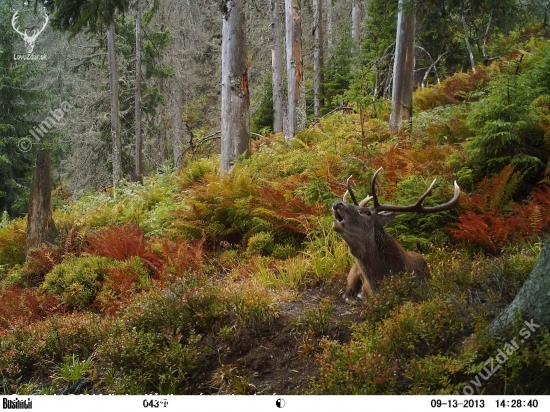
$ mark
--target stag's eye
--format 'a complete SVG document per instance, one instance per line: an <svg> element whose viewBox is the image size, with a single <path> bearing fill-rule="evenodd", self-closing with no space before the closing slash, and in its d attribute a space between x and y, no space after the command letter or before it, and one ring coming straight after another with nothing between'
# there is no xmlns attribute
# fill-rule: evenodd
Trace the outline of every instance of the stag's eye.
<svg viewBox="0 0 550 412"><path fill-rule="evenodd" d="M360 212L359 213L364 215L371 216L371 214L370 210L360 210Z"/></svg>

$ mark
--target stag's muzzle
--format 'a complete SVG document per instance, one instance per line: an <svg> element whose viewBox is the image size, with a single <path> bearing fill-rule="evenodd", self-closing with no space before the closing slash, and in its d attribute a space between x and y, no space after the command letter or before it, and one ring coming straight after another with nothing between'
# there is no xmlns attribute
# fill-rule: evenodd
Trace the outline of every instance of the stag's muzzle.
<svg viewBox="0 0 550 412"><path fill-rule="evenodd" d="M332 211L334 216L336 220L333 224L333 228L336 232L340 232L343 231L344 227L345 221L343 217L339 211L345 205L341 202L335 202L332 207Z"/></svg>

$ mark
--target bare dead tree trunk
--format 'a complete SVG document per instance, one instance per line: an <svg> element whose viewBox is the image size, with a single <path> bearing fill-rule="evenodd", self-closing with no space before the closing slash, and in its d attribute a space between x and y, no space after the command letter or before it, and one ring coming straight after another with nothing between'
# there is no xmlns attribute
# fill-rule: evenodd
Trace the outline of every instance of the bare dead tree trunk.
<svg viewBox="0 0 550 412"><path fill-rule="evenodd" d="M113 167L113 189L116 189L119 185L122 175L121 143L120 126L120 110L119 101L118 78L117 62L116 55L115 28L114 20L112 20L107 31L107 43L108 55L109 73L110 95L111 117L111 132L113 147L112 157Z"/></svg>
<svg viewBox="0 0 550 412"><path fill-rule="evenodd" d="M464 34L465 44L468 51L472 72L475 73L475 62L472 48L469 39L468 31L466 23L466 14L468 10L464 9L462 13L461 20L462 18L462 23Z"/></svg>
<svg viewBox="0 0 550 412"><path fill-rule="evenodd" d="M222 82L221 105L221 172L222 176L230 171L238 157L243 154L248 155L250 151L249 112L249 97L247 63L246 34L246 21L244 11L244 0L228 0L223 2L222 11L223 20L222 33Z"/></svg>
<svg viewBox="0 0 550 412"><path fill-rule="evenodd" d="M487 25L483 40L482 47L482 52L484 60L486 57L487 59L486 46L489 35L491 25L492 21L492 11L489 16L488 24Z"/></svg>
<svg viewBox="0 0 550 412"><path fill-rule="evenodd" d="M302 87L303 77L302 43L301 40L301 22L300 9L298 4L298 0L285 0L286 43L287 71L288 89L288 133L287 138L293 138L299 129L299 110Z"/></svg>
<svg viewBox="0 0 550 412"><path fill-rule="evenodd" d="M52 215L51 204L51 183L50 160L50 152L46 149L40 149L37 154L37 161L32 180L27 222L26 255L28 257L31 250L38 248L43 241L53 242L56 234L56 230Z"/></svg>
<svg viewBox="0 0 550 412"><path fill-rule="evenodd" d="M270 0L271 12L272 40L272 80L273 102L274 119L273 128L273 133L278 133L283 131L283 119L284 115L283 108L284 90L283 69L284 49L280 8L281 0Z"/></svg>
<svg viewBox="0 0 550 412"><path fill-rule="evenodd" d="M135 94L135 169L135 173L138 179L141 179L143 173L142 168L142 139L141 116L141 23L142 17L141 4L141 0L137 0L136 7L137 7L136 24L136 71Z"/></svg>
<svg viewBox="0 0 550 412"><path fill-rule="evenodd" d="M415 26L415 13L413 0L399 0L399 7L397 27L395 56L393 72L392 107L392 112L390 116L390 129L394 132L402 130L402 122L409 120L412 116L412 103L414 72L414 48Z"/></svg>
<svg viewBox="0 0 550 412"><path fill-rule="evenodd" d="M314 0L313 3L314 31L314 113L315 117L319 117L319 110L324 106L323 73L323 21L323 13L322 6L323 0Z"/></svg>

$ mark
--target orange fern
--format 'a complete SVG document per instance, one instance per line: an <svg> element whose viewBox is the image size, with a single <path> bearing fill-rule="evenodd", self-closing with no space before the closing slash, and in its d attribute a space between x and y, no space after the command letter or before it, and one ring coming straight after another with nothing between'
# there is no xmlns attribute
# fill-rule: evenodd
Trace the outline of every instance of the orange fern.
<svg viewBox="0 0 550 412"><path fill-rule="evenodd" d="M162 265L160 257L152 253L146 242L143 231L135 226L127 224L122 226L112 226L100 231L95 232L86 236L85 240L87 244L85 248L86 252L99 256L107 257L118 260L124 261L136 256L140 258L145 265L154 270L160 269Z"/></svg>
<svg viewBox="0 0 550 412"><path fill-rule="evenodd" d="M2 303L0 306L0 336L3 329L9 329L29 324L38 320L44 319L60 309L61 306L56 296L43 294L38 294L36 289L23 288L18 286L13 286L1 292L0 293L0 300Z"/></svg>
<svg viewBox="0 0 550 412"><path fill-rule="evenodd" d="M138 280L138 274L134 271L129 271L128 268L121 267L117 267L110 270L103 283L103 289L98 295L94 303L94 306L99 306L101 310L107 313L112 314L118 311L123 305L129 301L136 291L136 283Z"/></svg>
<svg viewBox="0 0 550 412"><path fill-rule="evenodd" d="M456 241L472 243L482 247L489 254L498 254L506 244L528 237L542 234L550 229L550 186L546 185L537 188L532 192L528 199L520 204L516 204L511 212L505 215L496 210L492 210L477 214L469 210L460 215L455 228L450 230ZM484 204L478 201L477 205L483 204L488 205L487 201L483 200Z"/></svg>
<svg viewBox="0 0 550 412"><path fill-rule="evenodd" d="M28 264L27 269L33 284L40 284L44 279L45 275L51 271L55 265L60 264L63 260L64 254L63 249L47 242L40 245L40 247L31 251L28 258Z"/></svg>

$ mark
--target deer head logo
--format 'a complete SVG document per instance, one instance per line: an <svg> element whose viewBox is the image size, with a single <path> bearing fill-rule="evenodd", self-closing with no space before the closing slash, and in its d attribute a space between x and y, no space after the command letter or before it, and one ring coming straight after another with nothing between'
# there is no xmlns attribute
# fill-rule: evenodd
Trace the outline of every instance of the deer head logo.
<svg viewBox="0 0 550 412"><path fill-rule="evenodd" d="M44 30L48 23L49 19L48 15L45 15L45 20L43 26L39 29L33 29L32 35L27 35L26 30L22 32L16 27L18 15L18 12L15 12L13 16L11 21L13 29L21 36L25 43L26 50L27 54L31 54L33 52L36 40L39 34Z"/></svg>

